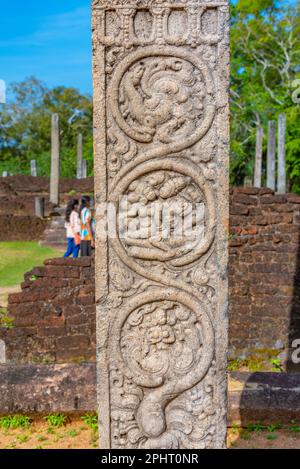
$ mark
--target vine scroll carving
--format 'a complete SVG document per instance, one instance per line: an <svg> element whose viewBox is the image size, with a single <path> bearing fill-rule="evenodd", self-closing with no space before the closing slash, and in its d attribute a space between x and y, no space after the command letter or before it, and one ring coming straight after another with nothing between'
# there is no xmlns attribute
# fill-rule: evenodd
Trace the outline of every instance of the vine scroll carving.
<svg viewBox="0 0 300 469"><path fill-rule="evenodd" d="M95 188L97 209L105 203L114 206L116 225L114 234L97 231L96 265L99 421L101 448L221 448L225 446L226 424L227 281L228 197L228 128L229 22L227 1L191 0L93 0L95 139ZM178 227L183 219L190 219L190 231L182 230L178 236ZM168 225L163 217L165 210L172 214ZM102 223L103 211L98 211L98 226Z"/></svg>

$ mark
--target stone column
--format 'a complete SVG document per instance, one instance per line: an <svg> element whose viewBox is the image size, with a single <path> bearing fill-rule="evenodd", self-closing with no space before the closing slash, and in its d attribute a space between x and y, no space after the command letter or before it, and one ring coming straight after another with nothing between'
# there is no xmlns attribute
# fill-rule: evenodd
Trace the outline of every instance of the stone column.
<svg viewBox="0 0 300 469"><path fill-rule="evenodd" d="M45 199L42 197L35 197L35 213L36 217L43 219L44 218L45 208Z"/></svg>
<svg viewBox="0 0 300 469"><path fill-rule="evenodd" d="M4 341L2 340L0 340L0 364L5 364L6 362L6 346Z"/></svg>
<svg viewBox="0 0 300 469"><path fill-rule="evenodd" d="M50 202L56 205L59 205L59 188L60 166L60 150L59 127L59 114L52 114L51 141L51 165L50 188Z"/></svg>
<svg viewBox="0 0 300 469"><path fill-rule="evenodd" d="M37 177L37 169L36 160L31 160L30 164L31 176L36 177Z"/></svg>
<svg viewBox="0 0 300 469"><path fill-rule="evenodd" d="M87 160L83 160L82 165L82 178L85 178L83 179L87 178L87 170L88 172L87 164Z"/></svg>
<svg viewBox="0 0 300 469"><path fill-rule="evenodd" d="M6 84L4 80L0 79L0 104L5 104L6 102Z"/></svg>
<svg viewBox="0 0 300 469"><path fill-rule="evenodd" d="M96 278L98 390L100 447L122 449L145 448L224 448L226 436L227 393L227 275L228 253L228 166L229 121L228 98L229 76L229 10L227 1L213 2L202 0L173 1L159 0L147 1L131 0L128 8L119 0L93 0L94 92L95 197L97 209ZM112 225L106 237L103 229L103 206L109 202L116 211L118 223L115 234ZM174 211L172 221L168 227L160 219L166 208ZM191 221L192 230L177 230L182 217Z"/></svg>
<svg viewBox="0 0 300 469"><path fill-rule="evenodd" d="M77 143L77 179L82 179L83 177L83 138L82 134L78 134Z"/></svg>
<svg viewBox="0 0 300 469"><path fill-rule="evenodd" d="M254 183L254 187L261 188L262 184L262 166L263 144L263 131L262 127L258 127L257 131L256 144L256 149L255 166Z"/></svg>
<svg viewBox="0 0 300 469"><path fill-rule="evenodd" d="M253 187L253 183L252 178L251 176L246 176L244 179L244 187Z"/></svg>
<svg viewBox="0 0 300 469"><path fill-rule="evenodd" d="M267 187L275 191L275 186L276 182L275 178L276 168L276 125L274 121L269 121L268 128L268 140L267 163Z"/></svg>
<svg viewBox="0 0 300 469"><path fill-rule="evenodd" d="M287 189L286 186L286 152L285 148L286 138L286 114L280 114L278 124L278 177L277 190L279 194L285 194Z"/></svg>

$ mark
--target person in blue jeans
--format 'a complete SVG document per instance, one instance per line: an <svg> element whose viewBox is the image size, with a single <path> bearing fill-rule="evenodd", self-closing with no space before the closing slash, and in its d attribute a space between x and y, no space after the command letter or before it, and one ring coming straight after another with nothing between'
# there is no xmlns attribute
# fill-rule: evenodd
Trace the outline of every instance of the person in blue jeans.
<svg viewBox="0 0 300 469"><path fill-rule="evenodd" d="M66 253L64 255L65 258L70 257L72 254L74 259L78 258L79 254L80 246L80 231L81 229L80 224L80 220L78 212L79 206L79 201L76 199L72 199L67 206L65 220L65 225L67 237L68 244Z"/></svg>

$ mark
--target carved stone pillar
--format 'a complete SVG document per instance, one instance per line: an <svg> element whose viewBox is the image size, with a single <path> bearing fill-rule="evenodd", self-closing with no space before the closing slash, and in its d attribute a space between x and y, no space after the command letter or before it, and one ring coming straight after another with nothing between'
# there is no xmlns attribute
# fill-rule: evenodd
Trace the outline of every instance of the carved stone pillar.
<svg viewBox="0 0 300 469"><path fill-rule="evenodd" d="M222 448L225 444L226 427L227 301L228 179L228 147L229 17L227 1L193 0L93 0L95 143L95 186L98 215L96 256L98 391L101 448ZM173 237L174 222L168 236L163 236L166 226L158 220L158 231L149 231L149 215L152 209L164 205L173 207L178 216L187 206L194 228L198 207L202 206L202 230ZM119 220L115 236L111 231L106 237L100 230L103 220L103 203L109 203L116 209L117 221L125 212L130 223L135 223L137 214L135 204L142 206L138 226L145 222L143 236L136 237L122 231Z"/></svg>

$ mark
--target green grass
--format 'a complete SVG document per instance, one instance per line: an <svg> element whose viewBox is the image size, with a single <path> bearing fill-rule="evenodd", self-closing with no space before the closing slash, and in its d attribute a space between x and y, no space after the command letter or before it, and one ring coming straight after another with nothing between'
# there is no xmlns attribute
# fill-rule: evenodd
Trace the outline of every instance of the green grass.
<svg viewBox="0 0 300 469"><path fill-rule="evenodd" d="M49 426L49 427L54 428L52 427L58 428L63 426L67 423L68 419L68 418L66 415L62 414L51 414L49 415L44 417L44 420L46 420Z"/></svg>
<svg viewBox="0 0 300 469"><path fill-rule="evenodd" d="M84 415L81 418L87 426L91 429L96 431L98 428L98 414L96 413L88 413Z"/></svg>
<svg viewBox="0 0 300 469"><path fill-rule="evenodd" d="M5 416L0 419L0 428L3 430L10 429L27 428L31 425L31 421L30 417L23 415L18 415L20 414L16 415Z"/></svg>
<svg viewBox="0 0 300 469"><path fill-rule="evenodd" d="M0 287L11 287L19 284L24 280L23 277L25 273L29 271L34 267L43 265L44 260L50 258L61 257L63 252L46 247L39 246L37 242L0 242Z"/></svg>

